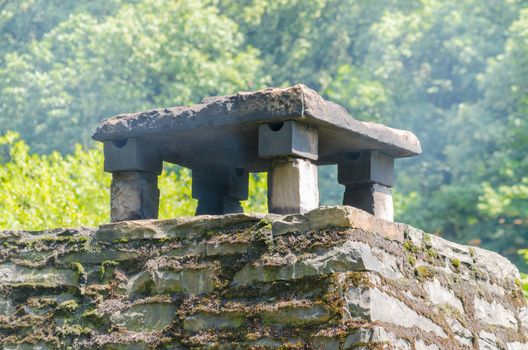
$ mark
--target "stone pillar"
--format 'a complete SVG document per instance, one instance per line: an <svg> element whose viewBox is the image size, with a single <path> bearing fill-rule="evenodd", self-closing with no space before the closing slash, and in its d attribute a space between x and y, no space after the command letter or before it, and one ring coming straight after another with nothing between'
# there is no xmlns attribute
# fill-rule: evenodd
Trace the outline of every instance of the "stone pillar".
<svg viewBox="0 0 528 350"><path fill-rule="evenodd" d="M214 215L220 215L234 213L242 213L243 209L240 203L241 200L246 200L248 196L248 173L243 169L231 167L233 168L210 167L212 168L197 168L192 170L192 194L193 198L198 199L198 206L196 211L196 215L203 215L207 214Z"/></svg>
<svg viewBox="0 0 528 350"><path fill-rule="evenodd" d="M104 146L104 171L112 173L111 198L110 204L111 210L111 222L131 220L154 219L158 218L159 198L159 190L157 186L157 177L162 171L162 160L156 145L150 140L135 138L131 138L123 140L105 141Z"/></svg>
<svg viewBox="0 0 528 350"><path fill-rule="evenodd" d="M318 135L316 129L295 121L288 121L283 123L273 124L264 124L259 127L259 156L263 158L271 158L272 162L268 174L268 205L270 213L286 214L293 213L303 213L319 207L319 198L317 168L311 161L318 159Z"/></svg>
<svg viewBox="0 0 528 350"><path fill-rule="evenodd" d="M278 214L299 213L304 213L318 207L319 203L318 178L317 167L308 160L300 158L277 158L273 163L268 174L268 202L269 212Z"/></svg>
<svg viewBox="0 0 528 350"><path fill-rule="evenodd" d="M393 221L393 206L392 195L394 159L392 157L377 151L362 151L347 156L338 163L338 183L345 185L345 191L343 200L343 204L352 206L367 211L375 216L389 221Z"/></svg>

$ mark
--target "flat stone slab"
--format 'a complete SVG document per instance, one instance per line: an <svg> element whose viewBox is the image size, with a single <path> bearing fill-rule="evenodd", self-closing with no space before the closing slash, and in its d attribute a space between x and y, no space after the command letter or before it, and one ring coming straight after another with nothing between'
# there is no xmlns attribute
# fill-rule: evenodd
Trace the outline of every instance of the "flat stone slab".
<svg viewBox="0 0 528 350"><path fill-rule="evenodd" d="M362 150L378 150L396 158L413 156L421 153L420 142L412 132L390 128L380 124L359 121L353 118L342 106L325 100L314 91L303 85L296 85L288 88L273 88L251 92L241 92L234 95L205 98L201 104L158 109L137 113L119 115L102 121L93 136L96 141L118 141L129 138L138 138L151 139L161 152L163 160L191 168L203 166L232 164L237 167L242 167L249 171L267 170L270 160L262 159L258 156L258 128L260 124L273 123L275 128L280 128L280 123L290 120L295 120L318 129L319 137L319 156L316 165L335 164L345 155Z"/></svg>

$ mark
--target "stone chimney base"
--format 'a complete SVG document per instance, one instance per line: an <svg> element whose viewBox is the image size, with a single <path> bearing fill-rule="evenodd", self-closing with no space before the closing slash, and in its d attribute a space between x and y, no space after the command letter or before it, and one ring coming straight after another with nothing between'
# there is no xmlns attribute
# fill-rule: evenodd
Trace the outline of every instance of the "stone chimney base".
<svg viewBox="0 0 528 350"><path fill-rule="evenodd" d="M93 229L60 229L41 232L0 232L0 342L4 349L371 349L430 350L466 349L527 349L528 311L521 290L518 271L509 261L497 254L482 249L458 245L403 224L390 223L353 207L321 207L305 214L282 216L277 215L237 214L120 222Z"/></svg>

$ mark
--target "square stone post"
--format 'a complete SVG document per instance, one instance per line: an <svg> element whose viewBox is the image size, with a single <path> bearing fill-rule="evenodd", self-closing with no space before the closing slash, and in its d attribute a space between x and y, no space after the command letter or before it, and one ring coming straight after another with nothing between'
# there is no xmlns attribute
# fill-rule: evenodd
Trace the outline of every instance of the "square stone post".
<svg viewBox="0 0 528 350"><path fill-rule="evenodd" d="M196 215L220 215L234 213L242 213L243 209L240 203L241 200L246 200L248 196L248 181L249 179L248 172L243 169L233 167L229 168L213 167L199 168L193 169L192 174L192 194L193 198L198 199L198 206L196 211Z"/></svg>
<svg viewBox="0 0 528 350"><path fill-rule="evenodd" d="M295 121L288 121L277 124L264 124L259 126L259 157L273 159L268 173L268 202L269 212L278 214L303 213L319 207L319 197L317 167L311 161L318 159L318 135L316 129Z"/></svg>
<svg viewBox="0 0 528 350"><path fill-rule="evenodd" d="M158 218L159 200L159 190L157 186L157 177L162 171L162 160L155 144L150 140L135 138L130 138L123 140L105 141L104 146L104 171L112 173L111 196L110 204L111 210L111 222L131 220L154 219Z"/></svg>
<svg viewBox="0 0 528 350"><path fill-rule="evenodd" d="M393 221L393 204L392 197L394 158L390 156L374 150L363 151L348 155L338 163L338 183L345 185L345 191L343 200L343 204L352 206L366 211L376 216L389 221Z"/></svg>

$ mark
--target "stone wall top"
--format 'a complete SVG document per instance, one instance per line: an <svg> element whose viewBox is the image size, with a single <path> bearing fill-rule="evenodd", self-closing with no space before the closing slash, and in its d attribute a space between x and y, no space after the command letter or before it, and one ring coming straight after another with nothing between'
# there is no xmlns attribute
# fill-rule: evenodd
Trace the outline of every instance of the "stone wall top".
<svg viewBox="0 0 528 350"><path fill-rule="evenodd" d="M246 214L188 217L165 220L141 220L108 224L96 229L59 229L40 232L0 232L0 342L4 349L180 349L317 349L321 350L376 349L409 350L519 350L527 348L528 312L519 283L519 272L509 261L499 255L482 249L455 244L407 225L384 221L354 207L323 207L300 215Z"/></svg>

